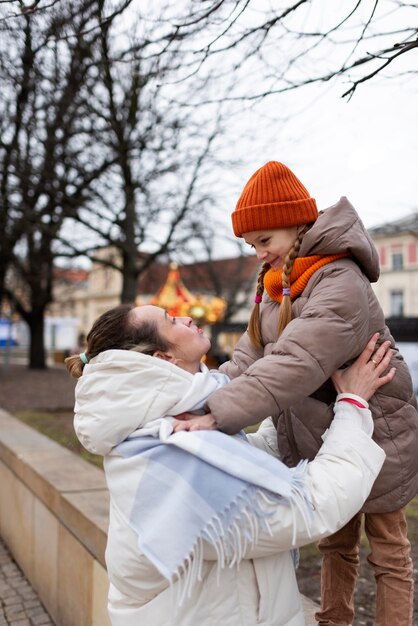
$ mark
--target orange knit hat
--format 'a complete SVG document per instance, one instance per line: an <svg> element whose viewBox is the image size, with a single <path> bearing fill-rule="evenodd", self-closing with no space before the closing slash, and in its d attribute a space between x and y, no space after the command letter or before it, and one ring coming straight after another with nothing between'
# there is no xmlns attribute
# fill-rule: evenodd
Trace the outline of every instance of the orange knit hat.
<svg viewBox="0 0 418 626"><path fill-rule="evenodd" d="M239 237L244 233L261 230L285 228L314 222L319 217L315 199L311 198L306 188L286 165L275 161L270 161L255 172L248 181L237 203L235 210L232 214L232 222L234 234Z"/></svg>

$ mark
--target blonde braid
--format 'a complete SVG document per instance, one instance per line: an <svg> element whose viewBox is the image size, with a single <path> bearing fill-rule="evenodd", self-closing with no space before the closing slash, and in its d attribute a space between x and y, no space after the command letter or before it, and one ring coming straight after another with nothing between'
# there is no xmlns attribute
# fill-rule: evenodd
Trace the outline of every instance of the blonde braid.
<svg viewBox="0 0 418 626"><path fill-rule="evenodd" d="M299 228L297 237L293 245L286 256L282 273L282 285L283 289L290 289L290 276L295 260L298 256L300 248L303 238L307 231L312 227L310 223ZM290 295L283 295L279 309L278 332L278 338L282 334L283 330L292 319L292 307Z"/></svg>
<svg viewBox="0 0 418 626"><path fill-rule="evenodd" d="M260 304L264 291L264 276L271 266L267 263L262 264L258 277L256 290L255 303L251 313L248 329L250 340L254 347L259 348L263 347L260 316Z"/></svg>

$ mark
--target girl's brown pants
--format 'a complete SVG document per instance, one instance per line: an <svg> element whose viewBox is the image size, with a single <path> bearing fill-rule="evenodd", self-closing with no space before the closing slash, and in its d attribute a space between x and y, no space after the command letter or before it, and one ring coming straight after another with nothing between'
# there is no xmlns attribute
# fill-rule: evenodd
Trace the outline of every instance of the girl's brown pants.
<svg viewBox="0 0 418 626"><path fill-rule="evenodd" d="M373 568L377 587L376 598L376 614L374 626L412 626L413 600L413 569L410 543L407 537L407 526L404 508L394 512L379 514L364 514L366 535L369 541L370 553L367 560ZM359 564L359 550L362 514L360 512L345 526L336 533L320 542L319 548L323 556L321 575L321 609L315 616L320 626L348 626L353 623L354 615L353 597Z"/></svg>

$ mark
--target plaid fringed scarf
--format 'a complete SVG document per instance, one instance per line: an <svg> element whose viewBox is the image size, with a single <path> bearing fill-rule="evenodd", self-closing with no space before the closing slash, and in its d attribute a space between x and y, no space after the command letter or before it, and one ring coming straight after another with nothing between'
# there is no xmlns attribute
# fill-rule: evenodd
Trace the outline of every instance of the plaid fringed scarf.
<svg viewBox="0 0 418 626"><path fill-rule="evenodd" d="M149 436L146 432L139 430L115 448L105 460L106 475L112 498L138 536L138 546L164 577L172 582L180 578L180 603L190 594L194 581L199 580L202 566L202 545L204 540L213 545L218 555L218 566L222 568L240 561L246 545L255 543L260 529L269 530L269 521L266 504L278 502L302 510L307 524L311 513L304 489L305 463L292 471L277 459L248 444L239 437L232 437L217 431L179 432L171 435L171 418L160 419L160 436Z"/></svg>

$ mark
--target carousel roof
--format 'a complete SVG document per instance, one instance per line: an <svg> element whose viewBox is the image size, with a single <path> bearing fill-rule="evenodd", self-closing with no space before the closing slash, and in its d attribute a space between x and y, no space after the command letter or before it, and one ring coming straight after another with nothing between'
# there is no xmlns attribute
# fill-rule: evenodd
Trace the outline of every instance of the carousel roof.
<svg viewBox="0 0 418 626"><path fill-rule="evenodd" d="M190 316L198 320L212 323L218 320L222 315L226 307L226 303L223 299L216 297L208 298L204 296L192 294L187 288L181 279L177 264L171 263L166 281L153 298L151 299L150 304L163 308L167 311L169 315L178 316Z"/></svg>

